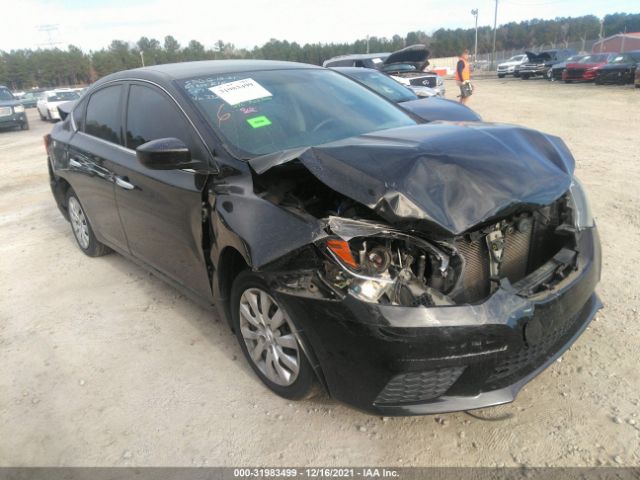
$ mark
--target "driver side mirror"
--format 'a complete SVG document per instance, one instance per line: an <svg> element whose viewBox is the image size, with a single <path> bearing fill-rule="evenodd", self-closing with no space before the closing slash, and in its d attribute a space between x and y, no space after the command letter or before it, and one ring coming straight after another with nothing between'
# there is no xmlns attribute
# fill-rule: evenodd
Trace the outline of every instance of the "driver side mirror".
<svg viewBox="0 0 640 480"><path fill-rule="evenodd" d="M149 169L158 170L170 170L186 168L192 168L191 159L191 152L184 142L176 138L163 138L150 141L139 146L136 150L136 155L140 163Z"/></svg>

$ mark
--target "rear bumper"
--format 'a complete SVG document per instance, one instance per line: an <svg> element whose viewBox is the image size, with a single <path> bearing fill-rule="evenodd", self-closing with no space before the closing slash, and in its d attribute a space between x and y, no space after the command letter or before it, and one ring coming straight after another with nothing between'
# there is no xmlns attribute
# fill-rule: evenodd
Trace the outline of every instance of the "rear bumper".
<svg viewBox="0 0 640 480"><path fill-rule="evenodd" d="M312 357L331 396L370 413L386 415L418 415L481 408L513 401L518 391L562 354L586 328L601 304L594 290L600 276L600 246L597 232L594 228L583 231L579 240L578 269L550 291L528 298L519 295L516 287L506 282L482 304L447 307L413 308L363 303L351 297L338 301L304 298L288 293L276 292L295 318L303 341L313 353Z"/></svg>

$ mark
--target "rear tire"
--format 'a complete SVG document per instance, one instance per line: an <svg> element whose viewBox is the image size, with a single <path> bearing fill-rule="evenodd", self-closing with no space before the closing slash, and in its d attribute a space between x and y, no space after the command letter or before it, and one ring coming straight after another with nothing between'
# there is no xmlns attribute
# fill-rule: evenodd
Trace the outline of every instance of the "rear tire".
<svg viewBox="0 0 640 480"><path fill-rule="evenodd" d="M501 78L505 78L505 75L503 74L498 74L498 78L503 79Z"/></svg>
<svg viewBox="0 0 640 480"><path fill-rule="evenodd" d="M30 129L30 125L29 125L28 121L23 122L20 127L21 129L22 130L28 130Z"/></svg>
<svg viewBox="0 0 640 480"><path fill-rule="evenodd" d="M232 325L245 358L262 382L277 395L292 400L298 400L313 397L318 391L313 370L294 334L295 326L284 305L274 297L270 288L260 276L250 271L244 271L239 274L233 282L230 307L232 318Z"/></svg>
<svg viewBox="0 0 640 480"><path fill-rule="evenodd" d="M111 252L109 248L97 240L94 233L88 218L84 212L79 200L73 190L70 187L66 195L65 205L66 205L73 234L81 251L90 257L99 257Z"/></svg>

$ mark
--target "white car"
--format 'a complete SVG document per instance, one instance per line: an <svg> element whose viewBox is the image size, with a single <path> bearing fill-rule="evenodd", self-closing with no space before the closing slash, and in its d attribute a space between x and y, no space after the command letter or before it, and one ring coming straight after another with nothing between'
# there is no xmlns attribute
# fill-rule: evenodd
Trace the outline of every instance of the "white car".
<svg viewBox="0 0 640 480"><path fill-rule="evenodd" d="M499 78L503 78L507 75L511 75L518 76L518 70L520 66L528 61L528 56L525 54L520 54L514 56L510 58L505 62L501 63L497 66L497 73Z"/></svg>
<svg viewBox="0 0 640 480"><path fill-rule="evenodd" d="M78 92L71 89L57 89L55 90L45 91L37 102L37 109L41 119L44 120L60 120L60 116L58 111L57 106L65 102L77 100L80 96Z"/></svg>

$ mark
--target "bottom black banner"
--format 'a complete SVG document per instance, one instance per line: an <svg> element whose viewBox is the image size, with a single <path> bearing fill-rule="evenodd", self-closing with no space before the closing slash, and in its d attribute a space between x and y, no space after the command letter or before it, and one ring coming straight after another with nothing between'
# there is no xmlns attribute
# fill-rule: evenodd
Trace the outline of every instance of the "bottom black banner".
<svg viewBox="0 0 640 480"><path fill-rule="evenodd" d="M353 479L432 480L513 480L517 479L538 480L596 480L640 480L640 467L617 468L605 467L582 468L576 467L510 468L434 467L419 468L369 467L216 467L198 468L130 467L98 468L66 467L41 468L0 468L0 480L198 480L278 479Z"/></svg>

